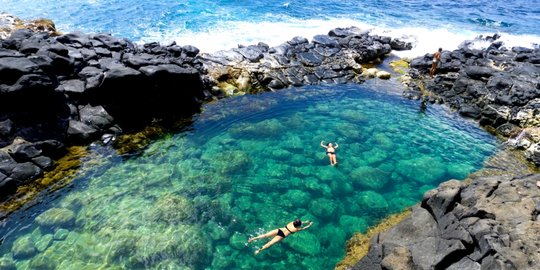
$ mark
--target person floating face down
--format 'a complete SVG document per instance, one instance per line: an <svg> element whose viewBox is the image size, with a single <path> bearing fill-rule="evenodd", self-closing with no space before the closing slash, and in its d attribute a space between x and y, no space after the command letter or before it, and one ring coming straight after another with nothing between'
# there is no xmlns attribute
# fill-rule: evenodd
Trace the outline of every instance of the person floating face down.
<svg viewBox="0 0 540 270"><path fill-rule="evenodd" d="M336 155L335 151L339 146L336 142L335 146L331 143L330 142L327 146L325 145L324 144L324 140L323 142L322 140L320 145L324 148L326 148L326 153L329 158L330 162L330 166L331 164L333 166L337 164Z"/></svg>
<svg viewBox="0 0 540 270"><path fill-rule="evenodd" d="M273 237L272 239L260 248L255 251L255 256L261 251L268 248L278 242L279 242L291 234L295 233L299 231L304 230L312 226L313 222L308 220L303 223L308 224L304 227L301 227L302 221L298 218L293 221L288 223L285 227L275 229L266 233L249 239L248 243L259 239Z"/></svg>
<svg viewBox="0 0 540 270"><path fill-rule="evenodd" d="M433 58L432 62L432 66L429 73L431 78L432 77L433 77L435 73L437 67L441 57L442 48L439 48L437 52L435 52Z"/></svg>

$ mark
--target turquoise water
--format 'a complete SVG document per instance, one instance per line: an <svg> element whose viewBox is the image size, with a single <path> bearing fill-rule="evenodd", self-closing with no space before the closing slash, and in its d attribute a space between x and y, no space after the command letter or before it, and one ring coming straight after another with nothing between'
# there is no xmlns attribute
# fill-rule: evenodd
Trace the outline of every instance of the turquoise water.
<svg viewBox="0 0 540 270"><path fill-rule="evenodd" d="M422 111L417 103L386 92L376 79L362 85L317 86L232 98L206 105L203 113L195 117L194 123L178 134L170 134L152 143L138 156L120 157L108 148L93 146L94 156L68 188L44 198L42 203L14 214L4 221L1 228L0 269L151 269L332 269L344 254L346 240L355 232L362 232L388 214L397 212L419 201L425 191L450 178L462 179L482 166L483 161L497 149L497 141L472 123L465 121L437 106L431 106ZM288 237L281 242L254 257L253 252L267 241L262 240L246 245L248 237L282 226L297 217L314 220L312 228ZM338 166L330 166L323 148L319 146L321 140L340 143L337 152ZM383 82L388 87L393 87L390 82Z"/></svg>

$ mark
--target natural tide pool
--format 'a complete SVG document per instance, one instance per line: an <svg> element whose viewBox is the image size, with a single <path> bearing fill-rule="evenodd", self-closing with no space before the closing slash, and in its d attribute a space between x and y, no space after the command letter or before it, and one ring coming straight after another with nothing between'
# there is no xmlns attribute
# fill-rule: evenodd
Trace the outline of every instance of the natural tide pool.
<svg viewBox="0 0 540 270"><path fill-rule="evenodd" d="M451 178L462 179L469 173L481 168L484 160L497 150L497 140L473 124L447 112L443 107L433 106L421 111L419 103L387 92L375 79L364 84L314 86L262 94L230 98L206 105L204 110L184 132L167 135L153 142L139 155L127 158L118 156L107 147L93 146L94 157L68 187L46 196L40 204L13 214L0 224L0 269L332 269L344 254L346 240L355 232L362 232L382 218L412 205L420 200L424 192ZM313 220L314 224L310 229L293 235L254 257L253 252L267 241L263 239L246 246L247 237L283 226L296 217ZM337 167L330 166L324 150L319 144L321 140L339 143Z"/></svg>

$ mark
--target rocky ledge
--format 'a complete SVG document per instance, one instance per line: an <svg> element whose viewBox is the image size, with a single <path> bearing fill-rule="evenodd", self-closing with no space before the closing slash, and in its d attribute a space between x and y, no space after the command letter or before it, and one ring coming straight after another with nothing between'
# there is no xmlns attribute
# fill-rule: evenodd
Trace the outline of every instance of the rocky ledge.
<svg viewBox="0 0 540 270"><path fill-rule="evenodd" d="M350 269L536 269L540 263L540 190L535 184L540 180L539 174L520 177L500 176L474 178L468 185L461 181L453 180L440 184L438 188L427 192L420 205L413 207L412 214L400 223L387 231L379 234L372 238L368 254Z"/></svg>
<svg viewBox="0 0 540 270"><path fill-rule="evenodd" d="M510 144L517 148L525 150L527 158L538 166L540 162L540 99L540 46L533 49L521 47L506 48L501 42L497 41L498 35L484 37L479 37L478 40L466 42L458 49L453 51L443 51L437 73L433 79L426 75L431 66L432 54L427 55L413 59L410 64L409 78L404 80L409 87L404 93L405 97L421 99L432 102L443 103L459 112L462 116L472 118L476 120L489 131L506 138L512 138ZM486 49L474 49L473 43L479 41L492 43Z"/></svg>

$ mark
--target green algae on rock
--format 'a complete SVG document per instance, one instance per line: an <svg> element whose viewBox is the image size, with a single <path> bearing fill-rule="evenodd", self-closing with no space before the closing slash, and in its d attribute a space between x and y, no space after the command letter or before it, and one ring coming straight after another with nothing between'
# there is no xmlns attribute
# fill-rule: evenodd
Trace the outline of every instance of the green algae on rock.
<svg viewBox="0 0 540 270"><path fill-rule="evenodd" d="M68 227L72 226L75 220L75 213L69 209L57 208L52 208L39 215L36 219L36 223L43 227L48 227L52 228L61 227Z"/></svg>
<svg viewBox="0 0 540 270"><path fill-rule="evenodd" d="M19 238L13 243L13 246L10 252L12 252L14 257L17 258L25 258L33 256L37 251L36 247L34 242L30 236L24 236Z"/></svg>

